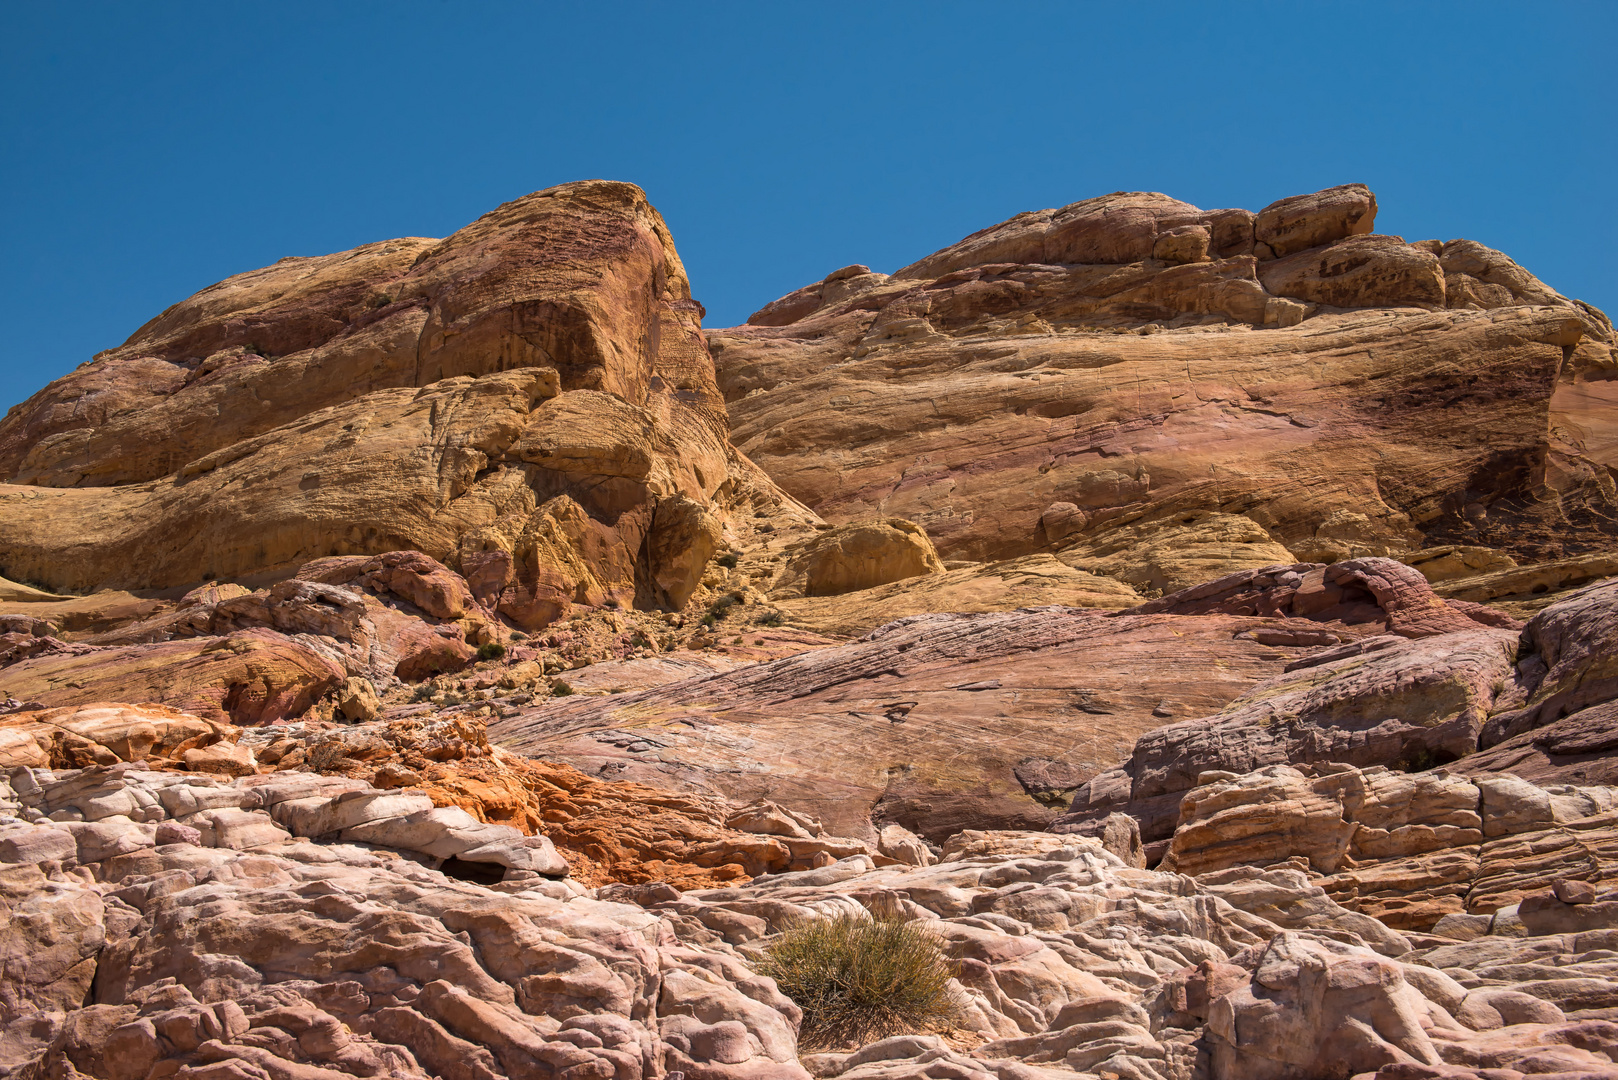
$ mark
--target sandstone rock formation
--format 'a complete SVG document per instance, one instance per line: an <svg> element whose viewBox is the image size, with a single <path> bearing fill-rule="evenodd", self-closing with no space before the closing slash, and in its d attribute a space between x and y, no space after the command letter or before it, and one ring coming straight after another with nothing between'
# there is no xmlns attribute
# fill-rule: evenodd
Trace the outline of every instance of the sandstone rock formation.
<svg viewBox="0 0 1618 1080"><path fill-rule="evenodd" d="M836 528L814 535L787 552L785 567L769 591L774 598L823 597L858 591L924 575L943 574L945 569L924 530L911 522L894 518Z"/></svg>
<svg viewBox="0 0 1618 1080"><path fill-rule="evenodd" d="M1149 819L1148 841L1164 840L1173 830L1178 797L1205 768L1249 771L1261 764L1320 759L1372 764L1475 751L1499 680L1512 672L1519 623L1482 606L1443 601L1412 569L1387 559L1361 559L1332 565L1292 564L1239 573L1118 612L1047 608L1000 615L916 615L884 626L855 643L604 699L541 703L492 722L492 737L507 747L599 772L745 800L761 796L812 808L835 832L872 839L885 823L900 824L938 842L963 827L1043 828L1078 790L1074 813L1105 815L1115 809L1119 779L1107 772L1108 755L1130 739L1142 772L1123 798L1132 813ZM1361 709L1371 688L1402 717L1369 735L1349 719L1340 752L1324 722L1306 708L1295 733L1266 719L1301 706L1324 678L1368 665L1359 683L1345 676L1331 691ZM1231 714L1212 723L1201 718L1219 709ZM1336 654L1362 659L1329 665Z"/></svg>
<svg viewBox="0 0 1618 1080"><path fill-rule="evenodd" d="M19 961L0 1004L5 1067L40 1074L114 1079L147 1075L476 1077L664 1075L682 1064L695 1075L729 1076L750 1062L753 1075L805 1077L793 1056L797 1008L722 952L683 946L655 916L591 898L583 887L543 876L563 868L543 848L500 841L461 851L466 841L513 830L479 825L463 811L436 810L424 796L344 790L347 782L289 773L231 784L123 767L78 773L19 770L4 791L8 809L44 823L10 822L0 840L0 889L30 913L7 923L7 953ZM456 880L405 856L425 849L464 865L496 867L490 889ZM384 828L370 819L385 808L405 826ZM334 842L317 843L288 834L292 833L331 832Z"/></svg>
<svg viewBox="0 0 1618 1080"><path fill-rule="evenodd" d="M1615 530L1609 388L1614 373L1611 323L1599 311L1560 295L1500 253L1468 240L1407 242L1373 233L1377 202L1361 184L1280 201L1261 211L1205 210L1156 194L1117 194L1013 218L887 276L851 266L766 307L741 327L709 332L736 444L788 491L834 523L898 514L923 525L945 559L995 560L1071 548L1085 570L1110 557L1124 581L1168 591L1250 565L1405 553L1434 545L1486 546L1534 562L1612 546ZM1152 564L1150 535L1180 528L1208 557L1182 571Z"/></svg>
<svg viewBox="0 0 1618 1080"><path fill-rule="evenodd" d="M1138 605L1143 597L1118 579L1076 569L1050 555L1043 553L991 564L970 564L940 573L920 576L837 596L790 599L771 598L770 605L784 615L793 626L829 634L860 635L901 618L937 612L989 613L1026 608L1057 606L1075 608L1122 609Z"/></svg>
<svg viewBox="0 0 1618 1080"><path fill-rule="evenodd" d="M518 758L489 745L481 718L465 710L391 722L344 725L310 722L243 729L165 708L102 703L88 706L16 712L0 719L0 767L125 769L135 765L213 776L249 778L237 788L257 790L261 774L316 772L329 779L298 795L298 819L277 820L298 835L319 837L330 831L453 864L459 874L481 880L479 862L554 874L566 873L586 883L665 881L689 888L807 867L822 859L869 852L861 841L832 836L817 821L764 802L745 809L713 797L679 795L638 784L590 778L567 766ZM310 799L342 802L341 828L323 826L336 811ZM129 809L116 799L89 813L92 820ZM244 794L231 806L274 809L257 797Z"/></svg>
<svg viewBox="0 0 1618 1080"><path fill-rule="evenodd" d="M417 550L464 573L477 600L526 630L549 624L576 602L682 606L697 586L732 508L767 511L786 520L812 520L733 451L689 284L662 219L633 185L591 181L550 189L504 205L443 241L406 238L320 258L296 258L222 282L169 309L130 338L13 409L0 424L1 569L12 578L69 590L109 586L161 588L290 571L318 557Z"/></svg>
<svg viewBox="0 0 1618 1080"><path fill-rule="evenodd" d="M1378 236L1372 193L1353 184L1247 211L1204 211L1157 194L1119 194L1012 219L888 276L850 265L712 336L718 371L667 228L636 187L595 180L519 198L444 240L404 239L242 274L180 303L0 422L0 1077L28 1080L810 1080L1618 1080L1618 491L1612 326L1481 244ZM800 1008L759 972L778 935L799 922L840 916L913 922L947 953L958 1014L935 1029L812 1053L798 1043Z"/></svg>
<svg viewBox="0 0 1618 1080"><path fill-rule="evenodd" d="M1182 797L1210 773L1242 774L1271 765L1388 766L1418 772L1446 762L1470 776L1517 769L1528 763L1534 780L1608 781L1607 751L1618 744L1610 722L1618 687L1610 668L1618 633L1618 581L1590 585L1543 609L1519 631L1490 613L1438 600L1419 576L1391 560L1365 559L1323 568L1318 589L1371 590L1387 611L1387 633L1319 650L1234 700L1216 715L1172 723L1142 736L1123 767L1099 774L1074 793L1071 820L1086 821L1129 807L1150 842L1168 838L1183 815ZM1352 596L1323 594L1248 572L1153 601L1142 609L1218 613L1287 604L1293 612L1330 601L1354 603Z"/></svg>
<svg viewBox="0 0 1618 1080"><path fill-rule="evenodd" d="M1344 908L1294 868L1186 875L1132 869L1099 839L1023 833L963 832L934 860L878 868L866 853L746 883L685 891L665 883L585 889L511 834L418 796L295 771L231 780L119 764L82 770L13 768L0 792L0 891L28 915L5 923L9 974L0 997L0 1063L13 1075L91 1076L510 1077L553 1075L650 1078L992 1077L996 1080L1178 1079L1316 1075L1483 1076L1463 1070L1505 1068L1594 1077L1617 1076L1618 1028L1604 1018L1618 997L1609 969L1618 905L1571 881L1494 914L1486 933L1464 941L1401 934ZM799 1058L796 1006L753 968L772 936L796 921L837 914L913 920L938 938L953 962L959 1010L949 1041L923 1033ZM783 836L806 831L803 817L760 804L732 819Z"/></svg>

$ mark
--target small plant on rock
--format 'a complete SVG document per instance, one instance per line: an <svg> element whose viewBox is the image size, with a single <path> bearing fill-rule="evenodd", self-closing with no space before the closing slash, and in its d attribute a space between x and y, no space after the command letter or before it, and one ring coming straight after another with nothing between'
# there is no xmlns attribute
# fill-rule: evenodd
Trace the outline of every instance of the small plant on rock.
<svg viewBox="0 0 1618 1080"><path fill-rule="evenodd" d="M489 642L480 646L477 651L477 656L480 661L496 660L504 657L507 650L504 644L497 642Z"/></svg>
<svg viewBox="0 0 1618 1080"><path fill-rule="evenodd" d="M743 602L741 596L727 593L716 599L710 606L707 613L702 621L702 625L712 627L717 620L725 618L735 606Z"/></svg>
<svg viewBox="0 0 1618 1080"><path fill-rule="evenodd" d="M718 557L717 561L718 565L727 569L733 569L738 565L739 559L738 555L734 553L727 553Z"/></svg>
<svg viewBox="0 0 1618 1080"><path fill-rule="evenodd" d="M806 1048L858 1045L900 1034L922 1032L946 1025L959 1013L959 1001L949 984L956 967L943 953L939 940L914 922L847 916L799 923L786 931L771 948L761 970L775 980L780 990L804 1011L799 1043Z"/></svg>

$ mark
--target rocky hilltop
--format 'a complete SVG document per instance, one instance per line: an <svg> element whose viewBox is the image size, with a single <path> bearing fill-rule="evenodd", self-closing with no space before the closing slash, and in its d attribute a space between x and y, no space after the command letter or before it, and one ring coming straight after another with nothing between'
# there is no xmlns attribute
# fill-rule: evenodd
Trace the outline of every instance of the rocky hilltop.
<svg viewBox="0 0 1618 1080"><path fill-rule="evenodd" d="M1214 546L1253 567L1273 563L1276 543L1308 562L1405 553L1444 544L1482 545L1534 562L1607 547L1615 534L1612 324L1601 312L1557 293L1501 253L1467 240L1409 242L1375 233L1376 197L1362 185L1351 185L1276 202L1260 211L1203 210L1160 194L1120 193L1013 218L888 275L851 265L764 307L743 326L710 333L736 444L790 493L833 522L889 513L922 523L946 559L999 560L1040 552L1155 590L1179 588L1213 576L1187 558ZM1136 556L1157 535L1167 554Z"/></svg>
<svg viewBox="0 0 1618 1080"><path fill-rule="evenodd" d="M442 242L410 237L318 258L295 258L222 282L163 312L129 339L12 409L0 426L0 510L7 522L0 558L8 576L52 589L161 588L290 572L315 558L416 549L465 573L480 599L514 625L533 630L566 612L572 602L683 606L719 545L724 515L743 506L791 516L793 509L726 441L726 419L687 280L665 224L637 187L593 181L552 189L506 204Z"/></svg>
<svg viewBox="0 0 1618 1080"><path fill-rule="evenodd" d="M280 263L203 289L5 415L0 445L0 1078L123 1080L1489 1080L1618 1078L1618 370L1610 321L1481 244L1381 236L1372 192L1354 184L1247 210L1203 210L1155 193L1118 194L1015 217L886 276L852 265L768 305L741 327L707 331L666 225L633 185L591 180L511 201L444 240L409 238ZM784 936L830 920L916 929L943 964L948 1016L891 1037L820 1043L773 976Z"/></svg>

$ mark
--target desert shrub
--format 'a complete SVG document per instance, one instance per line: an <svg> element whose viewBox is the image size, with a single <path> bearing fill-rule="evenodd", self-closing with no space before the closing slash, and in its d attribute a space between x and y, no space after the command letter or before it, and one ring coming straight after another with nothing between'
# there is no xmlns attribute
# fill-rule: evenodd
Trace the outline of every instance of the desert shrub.
<svg viewBox="0 0 1618 1080"><path fill-rule="evenodd" d="M506 655L506 648L504 644L497 642L489 642L480 646L477 651L477 658L483 661L500 659Z"/></svg>
<svg viewBox="0 0 1618 1080"><path fill-rule="evenodd" d="M553 683L552 690L553 696L570 696L575 692L569 684L562 681L558 680Z"/></svg>
<svg viewBox="0 0 1618 1080"><path fill-rule="evenodd" d="M777 627L783 625L786 620L784 614L778 610L773 609L760 616L757 620L758 625L769 627Z"/></svg>
<svg viewBox="0 0 1618 1080"><path fill-rule="evenodd" d="M960 1006L949 984L956 967L943 953L938 939L913 922L842 916L836 918L803 922L788 929L770 949L761 970L776 980L779 989L804 1011L799 1043L807 1048L866 1043L899 1034L921 1032L950 1022Z"/></svg>
<svg viewBox="0 0 1618 1080"><path fill-rule="evenodd" d="M719 566L729 569L733 569L738 565L739 559L738 555L734 553L727 553L718 557L717 562Z"/></svg>

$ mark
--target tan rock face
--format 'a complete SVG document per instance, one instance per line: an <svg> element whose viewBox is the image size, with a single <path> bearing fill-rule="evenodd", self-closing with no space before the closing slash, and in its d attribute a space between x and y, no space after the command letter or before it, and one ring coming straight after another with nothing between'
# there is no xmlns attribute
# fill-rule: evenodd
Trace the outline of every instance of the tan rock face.
<svg viewBox="0 0 1618 1080"><path fill-rule="evenodd" d="M1605 474L1609 447L1600 387L1610 385L1611 325L1602 314L1557 294L1502 254L1468 241L1409 243L1373 233L1376 199L1361 184L1280 201L1259 213L1202 210L1158 194L1120 194L1016 217L887 276L860 273L808 287L768 307L745 326L710 333L736 444L792 494L834 523L897 514L923 525L945 559L1000 560L1038 552L1115 553L1137 578L1167 590L1243 567L1267 543L1310 561L1402 553L1436 545L1489 547L1527 563L1610 546L1618 514ZM1154 567L1149 527L1167 531L1184 517L1251 522L1206 539L1202 566Z"/></svg>
<svg viewBox="0 0 1618 1080"><path fill-rule="evenodd" d="M1138 605L1142 597L1122 581L1077 569L1050 555L1044 553L996 563L970 565L939 573L919 576L838 596L772 600L775 607L789 618L792 624L825 633L859 635L899 618L936 612L986 613L1053 605L1076 608L1122 609Z"/></svg>
<svg viewBox="0 0 1618 1080"><path fill-rule="evenodd" d="M247 629L217 637L187 639L150 645L97 647L78 645L33 657L0 669L0 689L22 701L61 706L120 700L161 702L213 720L234 723L265 723L302 714L327 691L342 684L346 676L342 667L312 648L272 631Z"/></svg>
<svg viewBox="0 0 1618 1080"><path fill-rule="evenodd" d="M294 259L221 283L170 309L119 347L42 391L0 421L0 510L7 522L0 563L13 576L77 590L110 583L149 588L292 569L317 557L413 549L468 573L480 597L524 628L543 626L576 603L685 603L715 550L726 508L740 499L800 516L755 472L740 473L689 286L663 220L632 185L592 181L551 189L507 204L443 241L405 239L316 259Z"/></svg>
<svg viewBox="0 0 1618 1080"><path fill-rule="evenodd" d="M837 527L814 535L795 550L789 549L783 571L770 588L770 596L780 599L837 596L924 575L944 574L945 569L924 530L911 522L895 518L881 521Z"/></svg>
<svg viewBox="0 0 1618 1080"><path fill-rule="evenodd" d="M1171 592L1197 585L1236 570L1268 567L1296 562L1295 556L1249 518L1239 515L1196 513L1170 519L1156 519L1113 529L1098 536L1080 539L1064 548L1058 557L1064 563L1080 570L1117 579L1149 594Z"/></svg>
<svg viewBox="0 0 1618 1080"><path fill-rule="evenodd" d="M508 749L573 764L585 772L749 800L761 796L814 813L834 833L874 839L877 827L894 822L937 842L963 828L1043 828L1065 805L1065 795L1105 767L1141 734L1177 716L1205 716L1319 644L1319 635L1347 640L1381 630L1380 623L1348 624L1249 616L1117 615L1060 607L1002 614L914 616L879 629L857 642L634 693L551 702L490 723L491 739ZM1038 776L1023 766L1032 758L1051 766ZM1281 645L1266 643L1269 630L1281 630ZM1299 645L1295 622L1309 628Z"/></svg>

